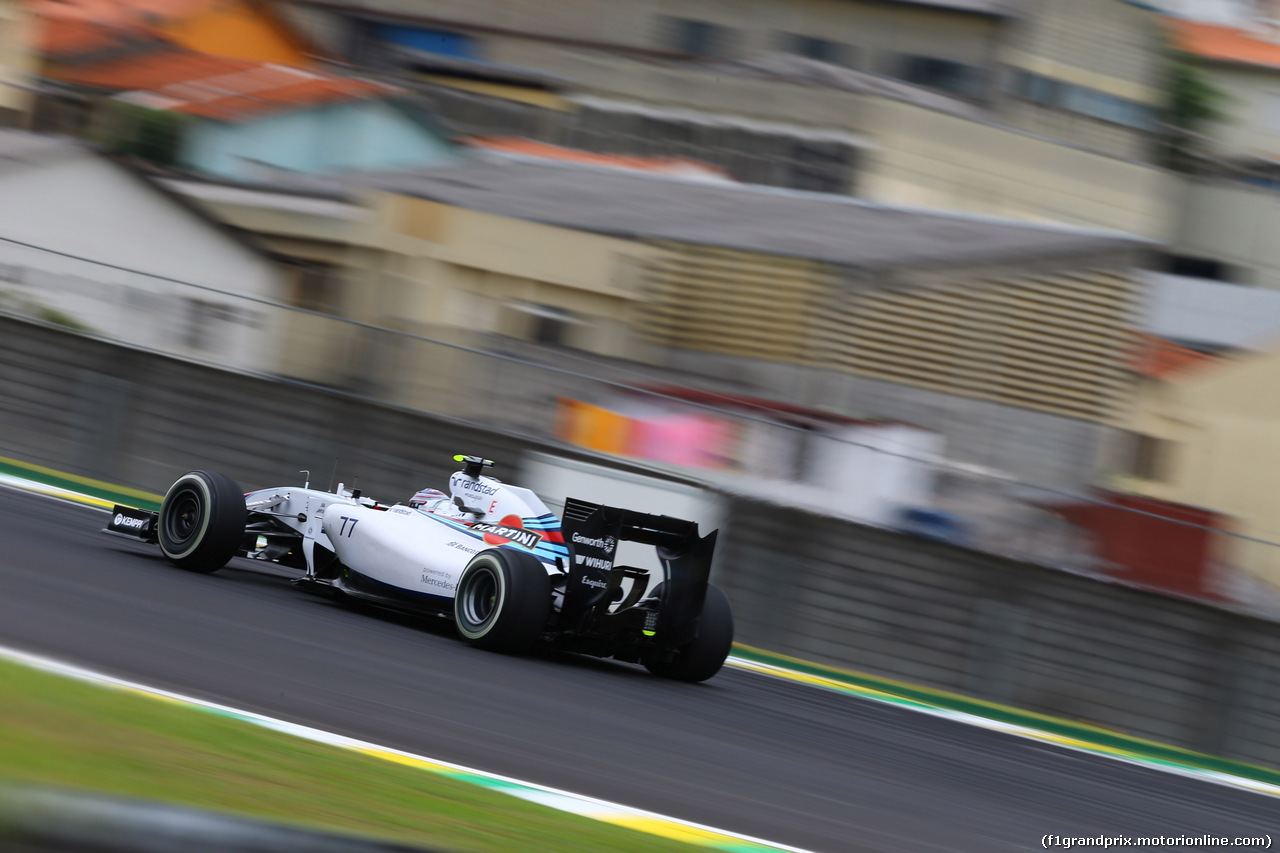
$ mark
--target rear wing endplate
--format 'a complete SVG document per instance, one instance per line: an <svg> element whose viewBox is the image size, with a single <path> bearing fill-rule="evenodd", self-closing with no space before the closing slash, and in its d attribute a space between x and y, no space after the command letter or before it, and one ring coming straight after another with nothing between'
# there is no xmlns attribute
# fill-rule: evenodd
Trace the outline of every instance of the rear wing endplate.
<svg viewBox="0 0 1280 853"><path fill-rule="evenodd" d="M621 582L621 573L613 569L618 541L634 541L655 546L665 576L655 632L669 641L676 641L685 636L692 638L695 623L702 611L716 539L716 531L700 537L696 522L659 515L654 515L568 498L562 516L562 530L570 555L559 627L569 629L579 626L589 614L609 608Z"/></svg>

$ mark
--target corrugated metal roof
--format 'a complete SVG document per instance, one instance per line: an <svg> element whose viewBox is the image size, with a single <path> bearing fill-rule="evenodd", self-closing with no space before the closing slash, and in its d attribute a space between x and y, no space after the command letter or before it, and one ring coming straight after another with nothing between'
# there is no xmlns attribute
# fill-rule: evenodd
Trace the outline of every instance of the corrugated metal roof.
<svg viewBox="0 0 1280 853"><path fill-rule="evenodd" d="M984 262L1136 247L1148 241L1119 232L1038 224L944 212L892 207L840 196L748 185L696 182L667 176L638 174L567 164L522 162L497 158L420 172L371 174L352 178L365 185L481 211L617 236L665 239L871 268L913 264Z"/></svg>
<svg viewBox="0 0 1280 853"><path fill-rule="evenodd" d="M1105 422L1117 415L1133 377L1130 371L1132 301L1137 287L1125 269L1090 268L1075 261L973 276L959 272L945 280L906 286L872 279L850 288L838 272L821 263L681 244L664 245L664 256L648 264L646 298L638 320L647 340L662 346L823 368L944 393L979 398L1075 418Z"/></svg>
<svg viewBox="0 0 1280 853"><path fill-rule="evenodd" d="M1131 379L1124 369L1130 338L1129 324L1136 287L1126 270L1079 267L1062 271L1035 271L991 277L967 278L916 288L872 288L844 293L823 306L814 353L815 363L882 380L1105 423L1119 413Z"/></svg>

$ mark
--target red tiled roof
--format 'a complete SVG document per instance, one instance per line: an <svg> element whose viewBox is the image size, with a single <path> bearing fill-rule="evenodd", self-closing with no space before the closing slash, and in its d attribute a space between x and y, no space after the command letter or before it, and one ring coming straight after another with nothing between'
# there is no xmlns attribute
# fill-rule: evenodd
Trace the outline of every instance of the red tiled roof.
<svg viewBox="0 0 1280 853"><path fill-rule="evenodd" d="M346 101L383 97L396 91L382 84L323 75L310 75L312 79L295 82L281 81L283 85L273 85L243 93L202 100L199 96L181 105L169 107L177 111L229 122L243 121L265 114ZM163 98L167 96L168 88L155 92ZM270 77L266 72L269 67L264 67L260 80Z"/></svg>
<svg viewBox="0 0 1280 853"><path fill-rule="evenodd" d="M230 122L247 120L266 114L343 101L385 97L399 93L399 89L384 84L253 61L201 54L174 46L140 55L86 65L67 65L49 70L49 75L65 82L125 93L125 99L138 104Z"/></svg>
<svg viewBox="0 0 1280 853"><path fill-rule="evenodd" d="M267 24L273 21L286 39L304 45L305 52L320 54L323 50L312 44L284 19L270 0L29 0L31 12L43 23L39 30L40 50L45 57L58 61L95 58L109 52L117 53L126 48L151 42L169 43L165 29L224 6L237 15L250 10Z"/></svg>
<svg viewBox="0 0 1280 853"><path fill-rule="evenodd" d="M1177 49L1204 58L1260 66L1280 68L1280 45L1249 31L1230 27L1174 18L1167 20L1173 44Z"/></svg>
<svg viewBox="0 0 1280 853"><path fill-rule="evenodd" d="M227 0L33 0L30 10L40 18L79 19L106 23L127 24L168 21L189 17L206 11L217 6Z"/></svg>
<svg viewBox="0 0 1280 853"><path fill-rule="evenodd" d="M1217 356L1200 352L1180 345L1161 337L1145 333L1138 333L1130 365L1132 370L1142 376L1153 379L1164 379L1175 373L1197 364L1208 364L1219 360Z"/></svg>
<svg viewBox="0 0 1280 853"><path fill-rule="evenodd" d="M46 20L45 25L39 28L40 38L39 49L42 55L54 60L119 48L150 39L150 34L142 29L79 19Z"/></svg>
<svg viewBox="0 0 1280 853"><path fill-rule="evenodd" d="M44 56L57 60L99 53L151 41L164 41L155 30L155 25L204 10L222 0L36 0L30 8L42 22L40 29L40 49Z"/></svg>
<svg viewBox="0 0 1280 853"><path fill-rule="evenodd" d="M252 61L208 55L172 46L162 50L84 65L66 65L50 69L49 75L64 82L120 91L149 90L188 81L221 76L247 71L261 65Z"/></svg>

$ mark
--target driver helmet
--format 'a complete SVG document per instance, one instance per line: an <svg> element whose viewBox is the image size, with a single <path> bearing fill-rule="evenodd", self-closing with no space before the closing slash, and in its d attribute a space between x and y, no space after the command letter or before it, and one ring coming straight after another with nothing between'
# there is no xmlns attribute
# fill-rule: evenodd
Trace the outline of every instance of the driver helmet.
<svg viewBox="0 0 1280 853"><path fill-rule="evenodd" d="M409 506L416 508L441 499L448 500L448 495L440 490L432 488L426 488L417 492L409 502Z"/></svg>

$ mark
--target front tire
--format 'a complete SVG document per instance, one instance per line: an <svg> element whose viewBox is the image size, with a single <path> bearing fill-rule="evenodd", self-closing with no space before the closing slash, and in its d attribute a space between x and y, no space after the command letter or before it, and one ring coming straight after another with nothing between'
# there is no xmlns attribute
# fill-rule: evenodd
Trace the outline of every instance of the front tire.
<svg viewBox="0 0 1280 853"><path fill-rule="evenodd" d="M551 584L546 568L532 555L508 549L492 549L481 552L471 559L459 580L455 596L454 611L457 630L465 641L479 648L517 654L525 652L538 640L545 628L551 611Z"/></svg>
<svg viewBox="0 0 1280 853"><path fill-rule="evenodd" d="M175 565L196 572L209 573L222 568L236 553L243 537L247 514L244 495L234 480L222 474L195 470L180 477L169 489L164 498L159 514L158 539L162 552Z"/></svg>
<svg viewBox="0 0 1280 853"><path fill-rule="evenodd" d="M653 653L641 662L653 675L687 682L700 682L709 679L720 670L732 647L734 628L731 606L723 591L714 585L708 584L701 614L698 621L696 637L689 643L674 651ZM654 594L660 593L658 587Z"/></svg>

